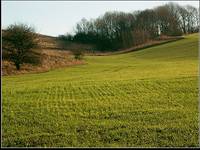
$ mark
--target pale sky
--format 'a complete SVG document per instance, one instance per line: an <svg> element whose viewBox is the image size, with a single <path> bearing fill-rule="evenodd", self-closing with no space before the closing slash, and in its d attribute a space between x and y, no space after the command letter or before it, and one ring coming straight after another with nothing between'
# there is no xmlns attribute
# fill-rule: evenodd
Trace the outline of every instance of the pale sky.
<svg viewBox="0 0 200 150"><path fill-rule="evenodd" d="M47 35L56 36L69 32L73 32L73 27L75 27L76 23L80 21L83 17L87 19L96 18L101 15L102 15L107 11L116 11L131 12L137 10L143 10L149 8L153 8L167 3L170 1L2 1L2 28L4 29L9 25L15 23L25 23L29 25L34 26L36 30L36 32ZM172 1L181 5L191 5L199 8L199 1Z"/></svg>

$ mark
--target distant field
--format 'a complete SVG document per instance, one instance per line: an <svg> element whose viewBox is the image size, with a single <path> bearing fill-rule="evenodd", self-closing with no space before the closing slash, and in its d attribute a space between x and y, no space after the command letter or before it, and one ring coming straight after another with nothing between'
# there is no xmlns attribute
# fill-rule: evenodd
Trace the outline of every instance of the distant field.
<svg viewBox="0 0 200 150"><path fill-rule="evenodd" d="M2 78L2 102L3 108L2 129L3 131L2 146L52 147L137 147L198 147L198 40L198 34L193 34L181 40L162 45L144 49L139 51L124 54L105 56L89 56L85 57L86 64L54 70L44 73L13 76L7 76Z"/></svg>

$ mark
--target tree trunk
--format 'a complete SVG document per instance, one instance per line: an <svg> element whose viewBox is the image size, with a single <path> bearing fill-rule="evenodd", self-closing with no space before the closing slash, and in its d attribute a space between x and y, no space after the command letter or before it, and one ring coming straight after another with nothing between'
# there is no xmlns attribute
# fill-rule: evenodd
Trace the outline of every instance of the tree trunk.
<svg viewBox="0 0 200 150"><path fill-rule="evenodd" d="M15 63L16 69L19 70L20 70L20 64L19 63Z"/></svg>

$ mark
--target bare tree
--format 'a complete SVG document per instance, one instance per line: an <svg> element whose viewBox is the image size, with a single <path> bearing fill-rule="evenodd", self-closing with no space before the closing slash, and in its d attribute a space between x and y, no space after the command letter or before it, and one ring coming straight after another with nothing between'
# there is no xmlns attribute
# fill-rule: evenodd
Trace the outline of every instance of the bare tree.
<svg viewBox="0 0 200 150"><path fill-rule="evenodd" d="M198 22L197 18L198 20L197 14L198 16L198 12L196 8L192 6L188 5L187 4L186 9L188 13L186 14L188 14L187 17L187 28L189 33L193 33L194 32L196 27L197 27Z"/></svg>
<svg viewBox="0 0 200 150"><path fill-rule="evenodd" d="M15 65L17 70L19 70L22 63L23 64L25 62L34 63L39 61L39 60L37 56L39 55L32 51L34 47L35 48L38 47L37 36L33 28L28 26L24 24L15 24L8 26L8 27L3 35L2 40L2 44L3 52L4 50L7 54L10 61L11 60Z"/></svg>
<svg viewBox="0 0 200 150"><path fill-rule="evenodd" d="M187 32L187 27L186 29L187 22L187 18L188 14L187 10L183 7L179 7L178 9L180 17L181 23L181 27L183 31L184 34L188 33Z"/></svg>

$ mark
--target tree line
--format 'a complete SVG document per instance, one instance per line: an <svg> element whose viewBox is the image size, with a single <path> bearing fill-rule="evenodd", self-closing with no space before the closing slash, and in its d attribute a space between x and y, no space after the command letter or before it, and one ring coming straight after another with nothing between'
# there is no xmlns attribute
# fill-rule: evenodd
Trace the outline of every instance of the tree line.
<svg viewBox="0 0 200 150"><path fill-rule="evenodd" d="M144 43L148 40L156 38L161 35L174 36L179 36L184 34L188 34L198 32L199 26L199 22L198 9L194 7L189 5L185 6L181 6L175 3L171 2L168 4L151 9L147 9L142 11L136 11L128 13L115 11L111 12L107 12L103 15L95 19L88 20L84 18L76 24L75 31L75 35L68 34L66 35L60 35L59 39L89 44L95 44L98 50L104 51L111 50L115 50L132 46Z"/></svg>

